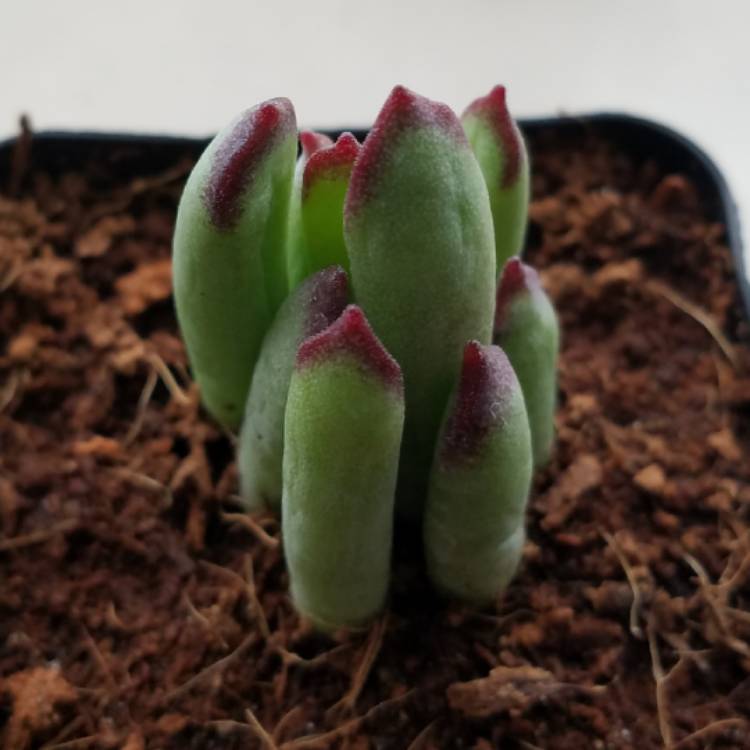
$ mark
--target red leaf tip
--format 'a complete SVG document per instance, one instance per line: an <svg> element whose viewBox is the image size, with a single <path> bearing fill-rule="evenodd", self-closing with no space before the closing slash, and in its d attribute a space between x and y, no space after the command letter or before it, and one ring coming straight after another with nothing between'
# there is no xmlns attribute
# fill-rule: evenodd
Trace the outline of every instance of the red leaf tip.
<svg viewBox="0 0 750 750"><path fill-rule="evenodd" d="M234 228L239 220L241 212L241 198L251 185L259 166L267 154L285 137L296 130L296 120L293 106L287 98L275 98L267 101L245 111L217 145L212 160L207 181L202 192L202 198L211 221L218 229L226 231Z"/></svg>
<svg viewBox="0 0 750 750"><path fill-rule="evenodd" d="M512 187L520 173L524 152L522 137L508 109L507 104L506 87L497 84L486 96L478 98L469 105L463 115L471 114L484 119L492 129L503 153L503 166L500 181L500 188Z"/></svg>
<svg viewBox="0 0 750 750"><path fill-rule="evenodd" d="M308 158L321 149L326 148L334 144L330 136L312 131L301 131L299 137L304 158Z"/></svg>
<svg viewBox="0 0 750 750"><path fill-rule="evenodd" d="M507 318L509 310L514 301L522 294L540 292L542 288L538 273L531 267L523 263L518 256L514 256L507 261L504 267L499 285L497 290L495 316L495 331L501 330Z"/></svg>
<svg viewBox="0 0 750 750"><path fill-rule="evenodd" d="M330 266L316 273L303 282L307 287L307 307L304 331L305 338L312 336L322 331L330 325L339 317L346 306L348 299L348 278L344 269L340 266Z"/></svg>
<svg viewBox="0 0 750 750"><path fill-rule="evenodd" d="M404 86L397 85L392 90L379 113L370 132L365 140L353 171L346 201L346 214L351 215L356 213L372 192L373 186L383 165L388 159L394 144L403 132L411 129L428 128L439 130L447 134L459 144L467 145L465 134L458 118L448 106L419 95Z"/></svg>
<svg viewBox="0 0 750 750"><path fill-rule="evenodd" d="M380 130L386 130L392 135L410 127L434 127L445 131L462 143L466 142L465 135L457 117L448 105L428 99L401 85L397 85L392 90L381 110L376 120L371 133L367 140L377 139Z"/></svg>
<svg viewBox="0 0 750 750"><path fill-rule="evenodd" d="M335 144L336 148L353 155L355 158L361 147L355 136L350 132L346 131L340 134Z"/></svg>
<svg viewBox="0 0 750 750"><path fill-rule="evenodd" d="M403 380L401 370L395 359L388 353L371 328L362 310L357 305L349 305L333 324L321 332L305 340L299 347L295 365L300 369L343 355L348 355L355 359L361 370L382 380L387 387L395 391L403 398Z"/></svg>
<svg viewBox="0 0 750 750"><path fill-rule="evenodd" d="M355 161L361 149L359 142L351 133L345 132L339 136L336 142L326 147L320 148L310 156L304 168L302 193L304 198L315 181L322 179L348 179Z"/></svg>
<svg viewBox="0 0 750 750"><path fill-rule="evenodd" d="M519 385L512 367L505 353L497 346L485 346L476 341L469 341L464 350L463 363L455 398L442 440L441 453L443 460L454 462L472 458L480 450L482 441L492 427L502 422L505 416L505 405L508 398Z"/></svg>
<svg viewBox="0 0 750 750"><path fill-rule="evenodd" d="M494 86L486 98L498 112L503 112L508 115L506 96L507 91L504 85L499 84Z"/></svg>
<svg viewBox="0 0 750 750"><path fill-rule="evenodd" d="M384 105L383 110L388 110L395 111L400 109L405 111L418 104L419 96L414 92L403 85L397 84L392 89Z"/></svg>

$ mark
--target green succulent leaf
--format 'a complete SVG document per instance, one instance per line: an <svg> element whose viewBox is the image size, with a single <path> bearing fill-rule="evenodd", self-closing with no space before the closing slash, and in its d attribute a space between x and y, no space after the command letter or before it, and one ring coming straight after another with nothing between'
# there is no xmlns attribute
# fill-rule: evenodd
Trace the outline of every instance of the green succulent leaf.
<svg viewBox="0 0 750 750"><path fill-rule="evenodd" d="M355 137L350 133L343 133L334 145L317 151L306 163L303 176L301 212L307 253L311 272L327 265L338 264L348 270L349 260L343 232L343 207L352 168L361 148Z"/></svg>
<svg viewBox="0 0 750 750"><path fill-rule="evenodd" d="M348 271L349 261L343 233L343 206L353 164L360 150L360 145L352 134L347 132L342 134L335 143L326 144L322 139L328 137L309 134L303 143L303 154L298 165L298 175L295 185L294 240L289 249L289 267L290 281L292 288L310 274L329 265L339 265Z"/></svg>
<svg viewBox="0 0 750 750"><path fill-rule="evenodd" d="M285 552L293 600L299 611L324 630L363 626L382 609L388 590L395 488L404 413L403 384L400 369L375 336L358 306L349 306L332 326L301 344L291 381L287 405L284 436L282 522Z"/></svg>
<svg viewBox="0 0 750 750"><path fill-rule="evenodd" d="M487 96L475 100L462 115L464 130L480 165L489 193L494 225L497 266L498 273L508 258L521 253L527 224L529 196L529 161L523 138L518 127L508 111L506 100L506 89L502 86L496 86Z"/></svg>
<svg viewBox="0 0 750 750"><path fill-rule="evenodd" d="M554 442L554 420L557 398L557 382L556 367L559 348L559 326L554 308L542 287L536 271L516 258L511 258L506 264L498 287L494 339L508 355L523 390L530 424L535 465L540 466L548 462Z"/></svg>
<svg viewBox="0 0 750 750"><path fill-rule="evenodd" d="M300 131L299 138L301 152L297 161L295 171L289 209L286 253L287 275L290 289L294 289L298 284L310 275L311 267L307 250L301 212L303 175L305 167L309 159L319 150L328 148L333 145L332 139L324 134L311 131Z"/></svg>
<svg viewBox="0 0 750 750"><path fill-rule="evenodd" d="M296 121L290 101L276 98L246 111L216 136L199 159L188 180L179 205L173 243L174 295L179 323L205 407L221 422L232 429L240 422L253 369L265 333L276 310L287 294L285 251L288 207L296 152Z"/></svg>
<svg viewBox="0 0 750 750"><path fill-rule="evenodd" d="M531 442L523 394L510 362L501 349L495 346L483 346L474 340L465 347L462 371L444 418L434 457L424 518L424 545L428 572L435 587L450 597L478 605L489 604L505 588L515 572L521 557L524 538L524 514L532 476Z"/></svg>

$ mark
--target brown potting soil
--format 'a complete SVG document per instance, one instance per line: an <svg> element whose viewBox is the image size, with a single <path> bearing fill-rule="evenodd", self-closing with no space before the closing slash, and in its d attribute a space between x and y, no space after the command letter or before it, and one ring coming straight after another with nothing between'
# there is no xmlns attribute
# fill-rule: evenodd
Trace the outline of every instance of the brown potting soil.
<svg viewBox="0 0 750 750"><path fill-rule="evenodd" d="M109 160L93 159L75 173L44 174L19 151L10 185L0 185L0 338L0 743L5 748L196 748L475 749L750 748L750 355L748 337L722 227L706 219L697 191L686 178L630 159L592 134L560 139L552 133L532 141L535 177L528 253L557 304L563 329L557 447L553 461L537 478L528 513L529 538L519 575L493 611L464 611L434 599L420 569L418 548L408 530L399 532L390 611L367 633L322 637L302 624L288 601L278 522L238 515L232 439L201 413L173 316L170 295L170 241L174 211L190 159L158 173L118 178L117 148Z"/></svg>

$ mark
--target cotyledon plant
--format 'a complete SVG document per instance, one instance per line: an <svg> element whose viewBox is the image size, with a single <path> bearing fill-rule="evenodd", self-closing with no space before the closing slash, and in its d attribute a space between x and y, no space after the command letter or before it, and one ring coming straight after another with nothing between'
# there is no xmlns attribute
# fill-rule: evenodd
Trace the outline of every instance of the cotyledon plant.
<svg viewBox="0 0 750 750"><path fill-rule="evenodd" d="M529 185L527 153L519 130L508 111L502 86L470 105L460 120L449 108L396 86L362 145L348 132L334 141L322 134L303 132L299 157L294 109L287 99L273 99L244 112L212 141L189 176L178 212L174 238L173 269L177 315L206 410L229 429L240 428L238 456L242 500L249 512L270 509L280 513L292 596L299 611L323 629L363 626L380 611L387 597L394 513L422 526L427 571L436 588L448 596L481 606L491 602L510 581L520 561L524 540L524 514L534 466L547 461L553 445L558 331L556 316L535 272L519 260L526 224Z"/></svg>

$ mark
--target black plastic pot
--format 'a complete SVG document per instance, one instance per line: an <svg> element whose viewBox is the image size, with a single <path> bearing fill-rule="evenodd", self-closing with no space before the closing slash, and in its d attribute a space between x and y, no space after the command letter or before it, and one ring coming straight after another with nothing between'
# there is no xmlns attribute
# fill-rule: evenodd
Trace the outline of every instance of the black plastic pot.
<svg viewBox="0 0 750 750"><path fill-rule="evenodd" d="M550 118L522 120L520 124L525 133L536 134L549 129L564 135L573 131L594 131L616 144L626 153L639 159L652 159L667 172L679 172L690 177L698 189L710 218L725 225L727 244L731 251L738 284L745 308L750 316L750 284L745 263L737 209L723 175L707 154L689 139L666 126L641 118L619 114L594 114L575 117ZM34 135L31 158L33 166L52 172L71 169L92 158L98 159L111 170L114 165L124 178L131 174L154 172L173 164L181 156L188 155L197 157L206 145L208 139L155 135L141 135L110 133L43 132ZM0 141L0 187L5 188L9 178L15 140ZM364 129L351 128L360 139L367 133ZM340 131L329 132L333 136Z"/></svg>

